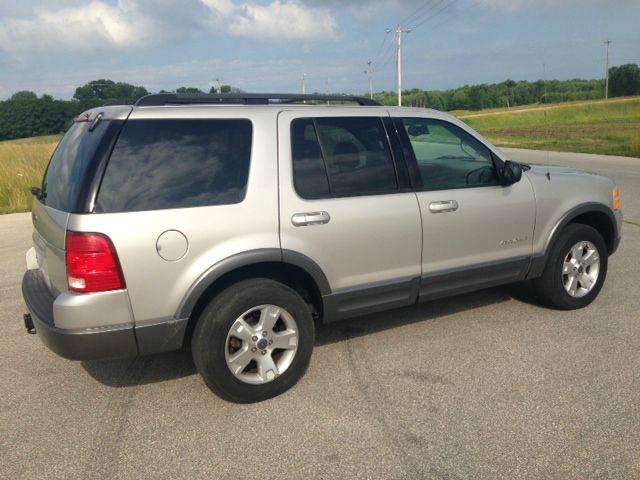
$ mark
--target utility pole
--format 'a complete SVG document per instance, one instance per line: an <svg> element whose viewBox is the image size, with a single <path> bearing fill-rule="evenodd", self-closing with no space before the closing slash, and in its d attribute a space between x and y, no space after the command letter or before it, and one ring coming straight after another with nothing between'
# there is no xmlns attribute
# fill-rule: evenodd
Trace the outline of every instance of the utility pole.
<svg viewBox="0 0 640 480"><path fill-rule="evenodd" d="M606 71L605 92L605 99L608 99L609 89L609 57L610 45L612 42L611 40L607 40L603 43L605 44L607 49L606 62Z"/></svg>
<svg viewBox="0 0 640 480"><path fill-rule="evenodd" d="M305 73L303 73L302 78L302 94L305 95L306 93L306 78L307 74Z"/></svg>
<svg viewBox="0 0 640 480"><path fill-rule="evenodd" d="M221 87L222 89L222 83L224 80L220 78L216 78L215 81L217 83L218 87L218 93L221 94L222 92Z"/></svg>
<svg viewBox="0 0 640 480"><path fill-rule="evenodd" d="M329 95L329 80L330 80L328 76L326 77L325 90L325 94L328 95ZM327 100L326 104L328 105L331 103Z"/></svg>
<svg viewBox="0 0 640 480"><path fill-rule="evenodd" d="M544 99L543 103L547 103L547 84L546 69L546 65L547 64L543 63L543 99Z"/></svg>
<svg viewBox="0 0 640 480"><path fill-rule="evenodd" d="M372 65L372 61L370 59L367 63L367 69L363 72L368 75L369 85L369 89L370 99L374 98L373 97L372 82L372 77L373 73L371 65Z"/></svg>
<svg viewBox="0 0 640 480"><path fill-rule="evenodd" d="M394 32L396 36L397 44L397 72L398 94L398 106L402 106L402 35L403 33L407 34L411 32L411 29L404 29L399 25L395 28ZM386 32L390 33L392 29L387 29Z"/></svg>

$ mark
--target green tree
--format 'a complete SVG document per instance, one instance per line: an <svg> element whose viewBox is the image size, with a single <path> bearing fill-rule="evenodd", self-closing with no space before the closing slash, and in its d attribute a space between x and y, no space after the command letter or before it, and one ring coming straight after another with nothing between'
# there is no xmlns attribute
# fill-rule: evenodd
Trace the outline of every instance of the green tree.
<svg viewBox="0 0 640 480"><path fill-rule="evenodd" d="M176 93L193 94L200 94L204 93L203 91L196 87L184 87L184 86L176 89Z"/></svg>
<svg viewBox="0 0 640 480"><path fill-rule="evenodd" d="M470 105L469 96L467 92L468 87L464 87L453 92L451 97L450 108L454 110L460 110L469 109Z"/></svg>
<svg viewBox="0 0 640 480"><path fill-rule="evenodd" d="M31 91L25 91L20 91L15 93L10 97L10 101L18 102L22 102L37 101L38 99L37 94Z"/></svg>
<svg viewBox="0 0 640 480"><path fill-rule="evenodd" d="M132 104L141 97L149 93L144 87L121 82L116 83L111 80L103 79L91 81L81 87L76 88L73 98L79 102L86 109L107 104Z"/></svg>
<svg viewBox="0 0 640 480"><path fill-rule="evenodd" d="M609 71L609 93L611 97L636 95L640 94L640 69L637 64L626 64L618 67L612 67Z"/></svg>

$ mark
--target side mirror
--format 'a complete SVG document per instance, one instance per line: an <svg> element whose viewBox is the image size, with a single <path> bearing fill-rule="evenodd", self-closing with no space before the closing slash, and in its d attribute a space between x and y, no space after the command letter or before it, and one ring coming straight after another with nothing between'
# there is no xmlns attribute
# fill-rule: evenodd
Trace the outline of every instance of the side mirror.
<svg viewBox="0 0 640 480"><path fill-rule="evenodd" d="M522 168L520 164L507 160L504 164L502 171L502 183L506 186L514 184L520 181L522 176Z"/></svg>

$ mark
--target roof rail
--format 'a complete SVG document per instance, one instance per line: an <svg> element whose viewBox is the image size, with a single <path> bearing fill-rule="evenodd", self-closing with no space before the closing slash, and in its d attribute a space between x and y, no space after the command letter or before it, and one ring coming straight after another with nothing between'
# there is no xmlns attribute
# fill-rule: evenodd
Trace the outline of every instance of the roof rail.
<svg viewBox="0 0 640 480"><path fill-rule="evenodd" d="M361 106L380 106L381 104L374 100L365 97L342 95L320 95L313 94L309 95L293 94L232 93L224 94L192 94L161 93L142 96L135 104L135 106L152 106L175 105L204 104L233 104L256 105L266 105L272 103L284 104L291 103L299 103L315 101L354 102Z"/></svg>

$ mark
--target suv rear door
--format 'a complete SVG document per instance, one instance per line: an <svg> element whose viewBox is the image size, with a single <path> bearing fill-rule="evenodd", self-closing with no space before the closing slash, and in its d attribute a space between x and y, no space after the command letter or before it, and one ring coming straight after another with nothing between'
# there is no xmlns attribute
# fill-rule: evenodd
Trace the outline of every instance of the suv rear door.
<svg viewBox="0 0 640 480"><path fill-rule="evenodd" d="M91 211L100 178L99 171L104 165L124 121L132 108L119 106L93 110L78 117L66 133L54 152L45 173L39 198L35 199L32 214L34 229L33 238L37 264L51 292L56 295L67 290L65 255L65 239L68 220L71 213L86 213Z"/></svg>
<svg viewBox="0 0 640 480"><path fill-rule="evenodd" d="M317 264L327 277L332 293L325 301L325 317L336 319L378 310L383 306L391 307L414 303L417 293L417 284L420 273L421 235L420 214L415 193L410 188L406 172L397 160L398 151L392 152L383 117L361 108L348 109L348 115L338 116L335 110L307 107L304 112L281 111L278 119L279 153L280 234L284 256L289 252L304 255Z"/></svg>
<svg viewBox="0 0 640 480"><path fill-rule="evenodd" d="M524 175L520 182L505 187L501 184L498 170L502 163L488 147L464 128L445 119L415 117L394 118L420 205L423 230L422 277L420 291L420 300L435 298L445 293L461 292L523 279L529 266L535 217L535 202L532 187Z"/></svg>

